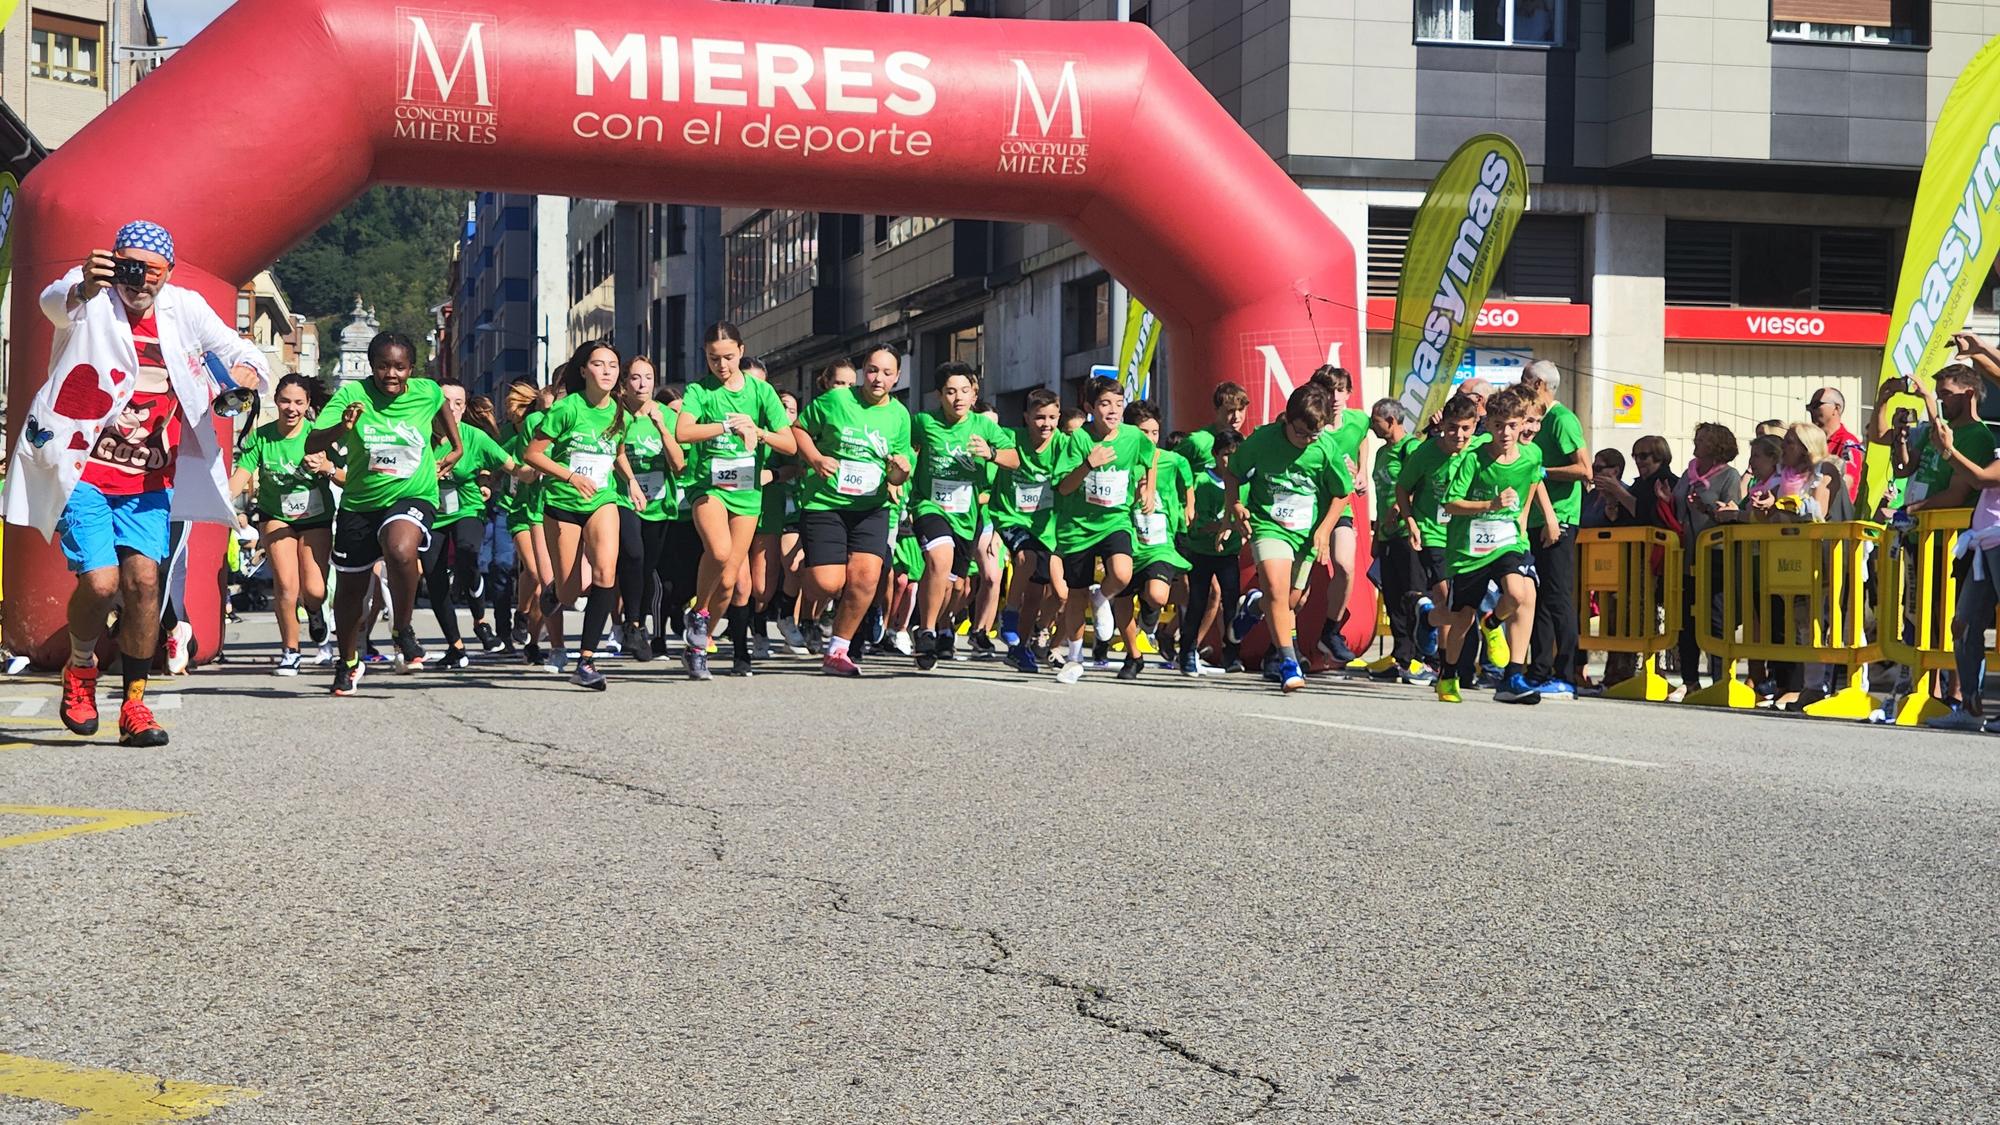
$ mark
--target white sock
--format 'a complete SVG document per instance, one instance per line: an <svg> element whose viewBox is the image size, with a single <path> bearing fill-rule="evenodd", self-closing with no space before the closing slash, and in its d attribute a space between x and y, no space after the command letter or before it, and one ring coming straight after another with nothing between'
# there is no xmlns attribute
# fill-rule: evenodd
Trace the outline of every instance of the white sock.
<svg viewBox="0 0 2000 1125"><path fill-rule="evenodd" d="M828 658L845 655L849 651L851 642L849 638L835 637L828 644L826 654Z"/></svg>
<svg viewBox="0 0 2000 1125"><path fill-rule="evenodd" d="M1068 658L1071 663L1082 663L1084 647L1082 640L1078 639L1071 642L1069 648L1069 654Z"/></svg>

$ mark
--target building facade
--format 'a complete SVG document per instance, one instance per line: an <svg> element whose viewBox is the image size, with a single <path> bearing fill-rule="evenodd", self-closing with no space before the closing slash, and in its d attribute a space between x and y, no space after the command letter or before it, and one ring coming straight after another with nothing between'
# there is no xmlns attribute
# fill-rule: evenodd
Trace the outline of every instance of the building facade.
<svg viewBox="0 0 2000 1125"><path fill-rule="evenodd" d="M516 378L529 378L541 384L568 353L570 303L566 289L570 201L562 197L482 192L470 203L451 276L450 293L452 309L440 347L451 359L442 366L467 386L470 394L486 394L498 401L506 384Z"/></svg>
<svg viewBox="0 0 2000 1125"><path fill-rule="evenodd" d="M595 339L609 340L626 355L643 354L657 362L661 383L684 383L702 374L700 332L722 318L721 212L715 208L665 204L635 204L576 199L570 209L569 263L571 339L577 343Z"/></svg>
<svg viewBox="0 0 2000 1125"><path fill-rule="evenodd" d="M1513 136L1531 163L1531 208L1502 267L1464 369L1506 380L1532 357L1553 358L1571 375L1561 393L1582 415L1593 444L1626 448L1640 434L1663 433L1683 458L1695 421L1716 419L1744 431L1767 417L1798 418L1815 386L1841 387L1858 428L1878 364L1909 212L1931 125L1957 73L2000 22L2000 0L1784 0L1728 5L1692 0L1129 0L1131 18L1147 24L1353 241L1368 327L1368 355L1342 359L1362 372L1365 398L1387 393L1388 329L1409 221L1432 177L1461 142L1489 130ZM803 385L826 360L883 342L905 351L908 387L948 357L976 362L1004 415L1034 385L1073 387L1094 363L1109 362L1121 312L1110 277L1057 229L999 223L740 208L722 211L724 308L784 385ZM953 18L1111 19L1115 0L971 0L917 6ZM1983 298L1974 327L1994 325L1991 301ZM1172 340L1166 341L1160 367L1172 379Z"/></svg>

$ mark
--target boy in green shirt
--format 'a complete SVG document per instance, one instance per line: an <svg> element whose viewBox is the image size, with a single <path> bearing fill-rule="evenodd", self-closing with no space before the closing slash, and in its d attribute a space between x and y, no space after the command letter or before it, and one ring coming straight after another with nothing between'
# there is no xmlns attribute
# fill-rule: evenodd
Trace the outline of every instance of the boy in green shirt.
<svg viewBox="0 0 2000 1125"><path fill-rule="evenodd" d="M1191 565L1178 548L1193 513L1193 478L1187 461L1176 452L1159 450L1155 464L1155 490L1159 501L1151 512L1135 512L1134 586L1141 601L1141 628L1149 632L1156 629L1160 613L1170 599L1174 582L1190 571ZM1137 401L1125 407L1125 424L1136 428L1157 444L1160 433L1159 411L1149 402ZM1133 680L1144 667L1143 657L1128 643L1126 659L1118 677Z"/></svg>
<svg viewBox="0 0 2000 1125"><path fill-rule="evenodd" d="M1210 426L1190 433L1176 446L1175 451L1189 463L1191 473L1196 477L1215 468L1221 461L1214 448L1219 435L1226 432L1236 434L1240 440L1249 405L1249 395L1241 385L1232 381L1219 384L1211 395L1215 418Z"/></svg>
<svg viewBox="0 0 2000 1125"><path fill-rule="evenodd" d="M1328 543L1329 552L1319 556L1327 565L1325 618L1319 633L1317 647L1338 669L1364 666L1340 633L1348 618L1348 596L1353 584L1357 535L1351 502L1345 498L1333 501L1339 508ZM1328 389L1333 406L1324 435L1341 459L1357 495L1364 504L1369 481L1362 468L1362 448L1370 429L1370 414L1345 406L1353 390L1353 377L1346 369L1328 364L1316 370L1312 377Z"/></svg>
<svg viewBox="0 0 2000 1125"><path fill-rule="evenodd" d="M1133 573L1133 513L1155 511L1154 474L1156 446L1140 430L1122 424L1126 400L1118 380L1098 375L1087 382L1083 400L1092 412L1087 424L1067 438L1056 472L1056 546L1067 591L1059 637L1068 641L1068 656L1056 679L1065 684L1078 682L1084 671L1081 634L1088 593L1101 563L1104 573L1101 589L1122 618L1113 624L1124 633L1128 657L1138 651L1138 632L1132 621L1130 590Z"/></svg>
<svg viewBox="0 0 2000 1125"><path fill-rule="evenodd" d="M1212 624L1212 618L1237 604L1241 591L1240 557L1245 535L1236 515L1248 491L1240 485L1232 494L1225 486L1223 470L1243 439L1235 430L1217 432L1211 451L1216 463L1194 476L1194 508L1190 527L1181 544L1181 554L1191 562L1188 599L1181 620L1179 645L1179 671L1188 677L1201 675L1200 642ZM1242 672L1235 636L1226 628L1222 630L1220 660L1227 671Z"/></svg>
<svg viewBox="0 0 2000 1125"><path fill-rule="evenodd" d="M1450 599L1450 586L1445 564L1445 540L1450 518L1444 509L1444 491L1460 459L1469 455L1470 450L1490 440L1488 435L1476 433L1482 403L1462 394L1447 401L1429 438L1408 452L1397 475L1396 509L1409 538L1430 610L1418 614L1415 624L1418 629L1439 628L1441 648L1450 644L1446 609Z"/></svg>
<svg viewBox="0 0 2000 1125"><path fill-rule="evenodd" d="M1354 485L1336 448L1321 435L1333 407L1331 394L1321 383L1307 382L1291 394L1283 417L1254 431L1233 454L1224 475L1224 490L1232 495L1240 484L1249 486L1248 500L1239 506L1248 525L1256 577L1266 603L1271 642L1278 658L1272 673L1287 694L1304 687L1304 677L1296 646L1296 611L1307 589L1314 557L1325 557L1338 508L1331 501L1350 496Z"/></svg>
<svg viewBox="0 0 2000 1125"><path fill-rule="evenodd" d="M1440 701L1459 702L1460 658L1475 651L1466 643L1490 586L1498 585L1502 595L1492 614L1506 629L1509 659L1494 698L1503 703L1534 704L1541 698L1524 674L1532 636L1537 579L1531 549L1528 519L1531 506L1542 509L1544 542L1555 539L1557 525L1543 482L1543 466L1540 448L1519 440L1534 401L1532 391L1510 386L1486 402L1486 424L1493 439L1459 459L1446 486L1443 508L1453 517L1446 531L1446 562L1452 589L1445 671L1436 684Z"/></svg>
<svg viewBox="0 0 2000 1125"><path fill-rule="evenodd" d="M948 601L954 607L970 592L967 580L976 554L977 494L985 482L983 462L991 461L1003 469L1019 468L1013 434L972 409L977 400L979 383L974 369L965 363L949 362L940 367L933 382L941 400L938 409L914 416L911 443L919 456L910 482L914 528L925 557L925 574L920 588L915 653L917 667L928 672L939 659L950 659L955 635L946 612Z"/></svg>
<svg viewBox="0 0 2000 1125"><path fill-rule="evenodd" d="M1372 678L1417 683L1431 683L1431 673L1417 659L1418 600L1424 595L1423 571L1411 539L1409 526L1398 506L1397 482L1403 465L1411 454L1424 443L1422 438L1407 433L1407 413L1395 398L1384 398L1375 403L1368 415L1370 430L1382 444L1374 459L1373 482L1376 503L1373 526L1373 552L1380 583L1379 590L1391 628L1392 655L1369 667Z"/></svg>
<svg viewBox="0 0 2000 1125"><path fill-rule="evenodd" d="M1018 467L1000 471L993 490L992 517L997 532L1012 561L1013 577L1001 617L1001 639L1008 648L1007 661L1021 671L1034 675L1039 669L1032 642L1043 626L1060 616L1064 593L1056 578L1059 562L1054 559L1055 471L1064 442L1057 433L1060 410L1057 394L1039 386L1027 392L1021 426L1013 431Z"/></svg>

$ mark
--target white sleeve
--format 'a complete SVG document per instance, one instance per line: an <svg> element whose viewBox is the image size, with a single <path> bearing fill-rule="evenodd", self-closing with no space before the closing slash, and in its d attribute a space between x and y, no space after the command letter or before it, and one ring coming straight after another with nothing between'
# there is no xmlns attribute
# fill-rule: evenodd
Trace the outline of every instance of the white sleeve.
<svg viewBox="0 0 2000 1125"><path fill-rule="evenodd" d="M74 267L46 288L40 296L40 305L46 317L59 328L66 328L85 315L89 302L80 302L75 310L68 309L68 296L70 289L83 279L83 267Z"/></svg>

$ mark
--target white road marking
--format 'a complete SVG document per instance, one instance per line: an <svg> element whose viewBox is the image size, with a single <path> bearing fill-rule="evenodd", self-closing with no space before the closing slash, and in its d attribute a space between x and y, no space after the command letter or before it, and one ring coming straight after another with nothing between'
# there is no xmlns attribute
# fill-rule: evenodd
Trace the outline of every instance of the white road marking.
<svg viewBox="0 0 2000 1125"><path fill-rule="evenodd" d="M10 708L5 717L25 719L39 717L55 697L5 696L0 698L0 708ZM182 701L178 692L154 692L146 697L148 706L155 711L167 711L181 709ZM109 685L100 689L99 696L100 705L107 703L122 703L122 689L115 685Z"/></svg>
<svg viewBox="0 0 2000 1125"><path fill-rule="evenodd" d="M1428 741L1461 746L1540 756L1557 757L1597 763L1643 768L1668 768L1663 763L1552 749L1520 746L1434 734L1261 713L1243 713L1244 717L1371 734Z"/></svg>
<svg viewBox="0 0 2000 1125"><path fill-rule="evenodd" d="M1019 683L1013 683L997 680L979 679L974 682L1015 690L1022 690L1047 694L1063 695L1068 693L1059 689Z"/></svg>

